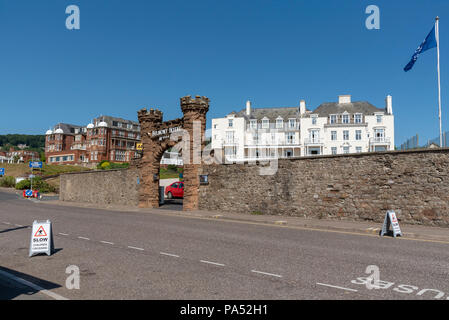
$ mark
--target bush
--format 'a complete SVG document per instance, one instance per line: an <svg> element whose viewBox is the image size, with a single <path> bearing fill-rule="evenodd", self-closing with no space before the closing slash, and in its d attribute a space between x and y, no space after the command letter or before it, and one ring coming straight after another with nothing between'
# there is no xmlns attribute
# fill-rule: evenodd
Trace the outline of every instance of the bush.
<svg viewBox="0 0 449 320"><path fill-rule="evenodd" d="M14 188L15 186L15 178L11 176L6 176L0 179L0 187Z"/></svg>
<svg viewBox="0 0 449 320"><path fill-rule="evenodd" d="M21 190L30 189L31 185L30 180L23 180L19 182L15 185L15 187L17 190Z"/></svg>
<svg viewBox="0 0 449 320"><path fill-rule="evenodd" d="M119 169L123 168L127 168L129 167L129 163L111 163L105 160L103 160L97 165L97 169L104 170Z"/></svg>
<svg viewBox="0 0 449 320"><path fill-rule="evenodd" d="M167 171L177 172L178 171L178 167L176 165L170 164L167 166Z"/></svg>
<svg viewBox="0 0 449 320"><path fill-rule="evenodd" d="M54 192L56 191L56 188L45 181L43 181L40 177L37 177L33 178L33 190L37 190L41 193L45 193ZM15 186L16 189L21 190L29 189L31 188L31 184L30 180L23 180L18 183Z"/></svg>
<svg viewBox="0 0 449 320"><path fill-rule="evenodd" d="M111 165L108 161L105 161L100 164L100 168L104 170L105 169L109 168Z"/></svg>

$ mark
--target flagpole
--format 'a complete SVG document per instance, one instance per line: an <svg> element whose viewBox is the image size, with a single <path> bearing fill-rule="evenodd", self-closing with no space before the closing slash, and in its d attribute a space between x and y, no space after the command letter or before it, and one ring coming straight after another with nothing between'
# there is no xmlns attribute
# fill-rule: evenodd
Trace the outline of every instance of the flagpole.
<svg viewBox="0 0 449 320"><path fill-rule="evenodd" d="M440 148L444 147L443 146L442 141L442 130L441 109L441 96L440 75L440 63L439 42L439 18L437 15L436 19L435 28L437 47L437 59L438 79L438 92L439 112L439 119L440 139Z"/></svg>

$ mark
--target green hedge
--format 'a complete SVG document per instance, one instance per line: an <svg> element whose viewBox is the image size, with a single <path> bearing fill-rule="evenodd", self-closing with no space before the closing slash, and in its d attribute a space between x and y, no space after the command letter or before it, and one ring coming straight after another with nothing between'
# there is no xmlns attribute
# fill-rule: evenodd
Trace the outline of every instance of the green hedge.
<svg viewBox="0 0 449 320"><path fill-rule="evenodd" d="M4 187L11 188L15 187L15 178L11 176L7 176L0 178L0 187Z"/></svg>
<svg viewBox="0 0 449 320"><path fill-rule="evenodd" d="M33 177L33 190L37 190L41 193L44 193L55 192L56 190L57 189L53 186L44 181L39 177L35 177L34 179ZM31 181L27 179L28 180L23 180L16 184L15 187L16 189L21 190L30 189L31 187Z"/></svg>

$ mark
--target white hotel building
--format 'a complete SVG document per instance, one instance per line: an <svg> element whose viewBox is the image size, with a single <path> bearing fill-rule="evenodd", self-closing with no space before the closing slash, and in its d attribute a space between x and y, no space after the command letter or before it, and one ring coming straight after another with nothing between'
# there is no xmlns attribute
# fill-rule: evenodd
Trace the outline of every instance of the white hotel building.
<svg viewBox="0 0 449 320"><path fill-rule="evenodd" d="M274 158L284 158L314 155L325 155L381 151L394 150L394 116L392 110L392 98L389 94L386 98L384 108L378 108L366 101L352 102L350 95L340 95L337 102L323 103L313 111L307 110L305 101L301 99L299 107L264 108L252 108L249 100L246 104L246 108L239 112L232 112L223 118L212 119L212 149L223 149L227 161L250 161Z"/></svg>

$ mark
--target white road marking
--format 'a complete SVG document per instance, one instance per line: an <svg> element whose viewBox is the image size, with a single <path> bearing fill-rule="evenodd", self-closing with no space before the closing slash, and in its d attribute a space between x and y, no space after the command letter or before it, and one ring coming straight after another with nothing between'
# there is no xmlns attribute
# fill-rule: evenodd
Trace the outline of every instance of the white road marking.
<svg viewBox="0 0 449 320"><path fill-rule="evenodd" d="M11 225L11 223L7 222L3 222L4 224Z"/></svg>
<svg viewBox="0 0 449 320"><path fill-rule="evenodd" d="M91 240L89 238L83 237L78 236L79 239L87 240Z"/></svg>
<svg viewBox="0 0 449 320"><path fill-rule="evenodd" d="M99 241L102 243L113 245L114 245L114 243L106 241Z"/></svg>
<svg viewBox="0 0 449 320"><path fill-rule="evenodd" d="M58 233L59 235L68 236L68 234L62 233Z"/></svg>
<svg viewBox="0 0 449 320"><path fill-rule="evenodd" d="M283 275L279 275L265 272L255 270L251 270L251 272L258 273L271 276L277 277L281 278L282 276Z"/></svg>
<svg viewBox="0 0 449 320"><path fill-rule="evenodd" d="M179 257L179 255L172 254L163 252L160 252L161 255L164 255L174 257Z"/></svg>
<svg viewBox="0 0 449 320"><path fill-rule="evenodd" d="M128 246L128 248L129 248L142 251L145 249L142 248L135 247L131 246Z"/></svg>
<svg viewBox="0 0 449 320"><path fill-rule="evenodd" d="M342 287L326 284L322 283L315 283L318 285L330 287L334 288L348 291L356 292L359 291L354 289Z"/></svg>
<svg viewBox="0 0 449 320"><path fill-rule="evenodd" d="M221 266L225 266L224 264L213 262L205 260L200 260L200 262L210 264Z"/></svg>
<svg viewBox="0 0 449 320"><path fill-rule="evenodd" d="M70 300L66 298L53 292L47 290L35 284L21 278L15 276L4 271L0 270L0 275L4 276L15 281L20 283L31 288L44 294L56 300Z"/></svg>
<svg viewBox="0 0 449 320"><path fill-rule="evenodd" d="M16 225L14 226L23 227L23 225L18 224L14 224Z"/></svg>

